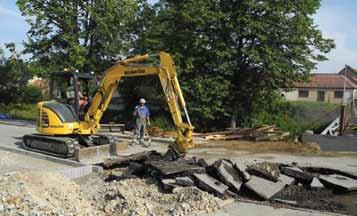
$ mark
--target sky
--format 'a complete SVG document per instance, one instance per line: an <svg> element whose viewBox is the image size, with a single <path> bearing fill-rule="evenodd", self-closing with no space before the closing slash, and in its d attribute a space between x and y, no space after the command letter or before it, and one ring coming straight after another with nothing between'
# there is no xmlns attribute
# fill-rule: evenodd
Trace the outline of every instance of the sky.
<svg viewBox="0 0 357 216"><path fill-rule="evenodd" d="M314 17L315 23L322 32L325 37L334 39L336 46L336 48L326 56L330 59L320 63L314 72L323 73L335 73L342 69L347 64L354 68L357 68L357 18L354 13L357 9L357 0L322 0L320 9ZM4 48L5 47L4 43L13 42L21 49L23 41L27 39L26 34L29 28L24 17L22 17L16 5L16 0L0 0L0 47ZM150 0L151 2L156 0Z"/></svg>

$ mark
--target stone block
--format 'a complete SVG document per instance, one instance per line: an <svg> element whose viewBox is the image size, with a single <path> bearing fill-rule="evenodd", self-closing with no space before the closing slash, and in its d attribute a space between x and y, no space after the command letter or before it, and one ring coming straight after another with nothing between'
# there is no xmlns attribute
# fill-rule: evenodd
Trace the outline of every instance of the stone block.
<svg viewBox="0 0 357 216"><path fill-rule="evenodd" d="M286 184L281 181L273 182L269 180L255 176L251 176L251 179L243 185L249 189L253 191L260 197L266 200L270 199L273 196L284 188Z"/></svg>
<svg viewBox="0 0 357 216"><path fill-rule="evenodd" d="M280 168L281 172L282 173L291 177L293 177L299 180L307 182L311 182L313 178L313 176L309 174L304 172L304 171L297 167L290 167L284 166Z"/></svg>
<svg viewBox="0 0 357 216"><path fill-rule="evenodd" d="M232 163L226 160L217 160L213 165L214 170L215 168L215 173L219 179L221 181L225 184L230 187L231 190L235 192L239 192L240 189L243 182L240 178L238 170L234 168Z"/></svg>
<svg viewBox="0 0 357 216"><path fill-rule="evenodd" d="M197 186L201 189L208 192L212 193L220 197L224 197L229 187L216 179L206 174L194 174L193 176L196 178L197 182Z"/></svg>
<svg viewBox="0 0 357 216"><path fill-rule="evenodd" d="M176 180L176 184L180 186L189 187L194 186L194 182L191 178L186 176L187 177L178 177L174 180Z"/></svg>
<svg viewBox="0 0 357 216"><path fill-rule="evenodd" d="M322 184L327 187L331 187L337 190L346 191L356 191L357 189L357 180L344 176L335 174L331 175L320 175L319 179Z"/></svg>

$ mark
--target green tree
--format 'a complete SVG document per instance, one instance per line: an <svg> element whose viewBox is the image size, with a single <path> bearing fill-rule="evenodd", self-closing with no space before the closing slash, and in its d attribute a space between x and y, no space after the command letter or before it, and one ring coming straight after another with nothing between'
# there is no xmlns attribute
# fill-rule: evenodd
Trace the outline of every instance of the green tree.
<svg viewBox="0 0 357 216"><path fill-rule="evenodd" d="M326 60L324 54L330 51L334 46L333 41L322 37L321 33L313 21L312 15L316 13L320 5L320 0L284 1L286 0L266 1L246 0L242 1L230 0L190 0L184 1L162 0L146 11L155 10L157 15L153 17L152 13L146 12L146 19L154 19L145 24L148 31L141 33L136 44L139 52L146 50L165 50L173 54L180 72L180 77L194 120L202 125L217 125L221 122L228 122L229 118L234 122L238 119L241 125L254 118L254 113L270 109L276 99L280 97L279 90L283 88L289 88L294 82L305 80L318 61Z"/></svg>
<svg viewBox="0 0 357 216"><path fill-rule="evenodd" d="M11 54L9 58L5 58L2 54L0 57L0 94L1 102L6 104L11 103L18 102L21 100L22 90L25 85L26 87L27 81L32 77L28 69L28 64L21 59L20 56L16 50L15 44L11 43L5 45L9 50ZM4 53L2 49L0 49L0 53Z"/></svg>
<svg viewBox="0 0 357 216"><path fill-rule="evenodd" d="M131 24L135 22L137 13L140 9L141 5L145 3L140 0L90 0L86 1L76 0L58 0L54 1L40 0L17 0L17 4L23 15L27 17L27 21L30 25L30 29L28 33L29 38L25 45L26 49L25 52L31 54L33 59L48 72L68 68L73 68L88 72L93 71L100 72L113 62L122 56L127 54L131 43L134 38L131 32Z"/></svg>
<svg viewBox="0 0 357 216"><path fill-rule="evenodd" d="M33 104L39 102L41 99L42 94L41 89L40 89L36 86L30 85L28 85L22 88L22 90L23 90L21 95L22 97L22 101L26 103L30 103Z"/></svg>

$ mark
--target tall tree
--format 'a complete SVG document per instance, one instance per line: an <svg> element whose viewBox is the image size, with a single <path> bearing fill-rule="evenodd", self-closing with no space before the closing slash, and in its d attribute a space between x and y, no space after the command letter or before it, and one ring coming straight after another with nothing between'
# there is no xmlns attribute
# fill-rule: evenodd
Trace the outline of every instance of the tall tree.
<svg viewBox="0 0 357 216"><path fill-rule="evenodd" d="M136 19L137 12L145 2L138 0L90 0L86 1L76 0L17 0L17 4L23 15L27 17L27 21L30 25L30 29L28 32L28 41L25 45L25 52L32 54L32 59L38 61L39 64L45 67L47 71L60 70L64 68L74 68L84 71L101 71L118 58L126 54L130 48L133 39L131 25Z"/></svg>
<svg viewBox="0 0 357 216"><path fill-rule="evenodd" d="M152 9L158 13L152 22L146 23L148 31L142 33L137 42L138 50L165 50L174 54L180 72L180 76L192 112L201 125L205 122L210 125L222 121L226 117L230 116L234 123L237 119L242 123L253 118L253 113L270 108L280 89L290 87L294 82L306 79L318 62L326 59L323 54L329 52L334 46L332 40L323 38L320 31L313 21L312 15L316 13L320 5L320 0L309 0L293 1L277 0L273 1L253 0L188 0L184 1L166 0L161 0Z"/></svg>

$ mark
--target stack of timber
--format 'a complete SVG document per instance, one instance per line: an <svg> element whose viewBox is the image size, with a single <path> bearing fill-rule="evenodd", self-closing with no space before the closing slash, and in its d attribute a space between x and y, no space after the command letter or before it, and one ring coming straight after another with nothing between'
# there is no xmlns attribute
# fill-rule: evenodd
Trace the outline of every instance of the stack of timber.
<svg viewBox="0 0 357 216"><path fill-rule="evenodd" d="M262 141L278 141L285 140L290 136L289 132L284 132L280 131L273 125L264 125L266 126L261 126L253 128L228 128L227 130L207 133L201 134L199 136L203 137L207 140L239 140Z"/></svg>
<svg viewBox="0 0 357 216"><path fill-rule="evenodd" d="M149 135L153 137L167 137L165 138L172 137L176 137L177 133L176 131L164 131L162 128L155 126L151 127L150 126L147 130Z"/></svg>
<svg viewBox="0 0 357 216"><path fill-rule="evenodd" d="M150 127L147 129L150 136L156 137L160 137L162 136L164 132L163 131L160 127L152 126L154 127Z"/></svg>

